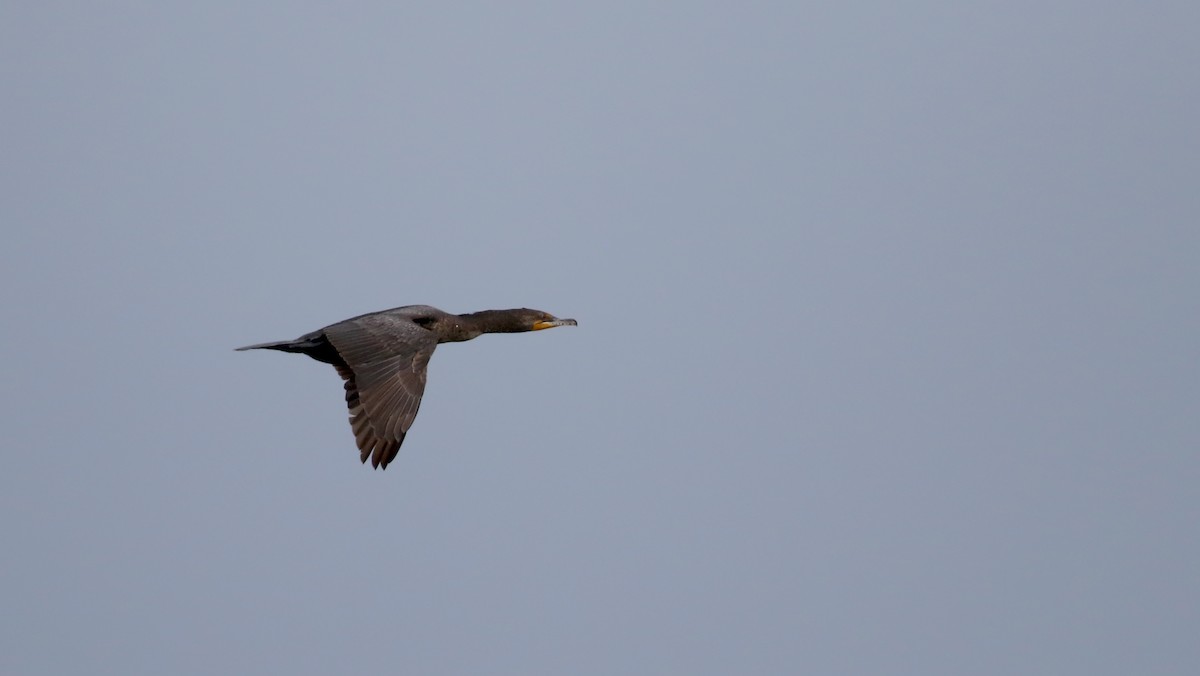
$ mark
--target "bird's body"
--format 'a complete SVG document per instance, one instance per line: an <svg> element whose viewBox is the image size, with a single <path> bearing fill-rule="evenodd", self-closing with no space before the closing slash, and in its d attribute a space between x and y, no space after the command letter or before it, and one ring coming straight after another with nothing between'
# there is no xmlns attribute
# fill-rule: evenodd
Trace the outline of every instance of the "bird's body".
<svg viewBox="0 0 1200 676"><path fill-rule="evenodd" d="M428 362L438 343L468 341L484 333L513 333L577 324L573 319L558 319L547 313L531 309L488 310L458 316L426 305L412 305L353 317L304 335L294 340L250 345L237 350L268 349L305 354L321 362L332 364L343 379L350 421L363 462L370 458L374 467L385 468L395 457L417 414L425 386Z"/></svg>

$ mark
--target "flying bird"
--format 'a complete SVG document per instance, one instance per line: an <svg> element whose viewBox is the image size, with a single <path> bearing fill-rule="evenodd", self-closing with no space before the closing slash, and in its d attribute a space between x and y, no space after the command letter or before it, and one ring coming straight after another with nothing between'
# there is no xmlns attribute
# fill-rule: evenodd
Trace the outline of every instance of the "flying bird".
<svg viewBox="0 0 1200 676"><path fill-rule="evenodd" d="M341 321L292 340L249 345L236 350L267 349L304 354L316 360L333 365L343 379L350 423L364 464L370 457L373 467L383 469L394 460L417 414L426 383L427 364L438 344L470 340L484 333L515 333L578 325L575 319L560 319L541 311L529 309L488 310L460 315L452 314L427 305L412 305L362 315Z"/></svg>

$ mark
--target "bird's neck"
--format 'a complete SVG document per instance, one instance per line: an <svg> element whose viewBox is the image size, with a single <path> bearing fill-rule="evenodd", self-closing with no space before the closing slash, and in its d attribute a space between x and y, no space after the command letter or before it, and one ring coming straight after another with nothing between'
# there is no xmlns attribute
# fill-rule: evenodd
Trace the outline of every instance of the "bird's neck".
<svg viewBox="0 0 1200 676"><path fill-rule="evenodd" d="M474 332L471 338L484 333L510 333L526 331L529 327L524 327L516 314L509 310L484 310L477 312L459 315L460 324L463 328Z"/></svg>

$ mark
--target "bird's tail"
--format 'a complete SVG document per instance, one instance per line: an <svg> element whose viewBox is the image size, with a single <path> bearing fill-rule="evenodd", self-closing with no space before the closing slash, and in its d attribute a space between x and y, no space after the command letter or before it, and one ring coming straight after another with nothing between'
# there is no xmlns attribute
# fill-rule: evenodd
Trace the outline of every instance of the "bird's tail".
<svg viewBox="0 0 1200 676"><path fill-rule="evenodd" d="M311 354L315 351L319 351L329 344L321 331L316 331L292 340L280 341L255 344L237 348L236 351L242 351L254 349L269 349L295 353Z"/></svg>
<svg viewBox="0 0 1200 676"><path fill-rule="evenodd" d="M294 340L271 342L249 345L235 349L241 351L256 349L265 349L304 354L319 361L336 365L345 363L340 356L326 338L323 331L315 331Z"/></svg>
<svg viewBox="0 0 1200 676"><path fill-rule="evenodd" d="M243 351L255 349L270 349L288 352L303 352L304 341L289 340L287 341L281 341L256 344L235 348L235 351Z"/></svg>

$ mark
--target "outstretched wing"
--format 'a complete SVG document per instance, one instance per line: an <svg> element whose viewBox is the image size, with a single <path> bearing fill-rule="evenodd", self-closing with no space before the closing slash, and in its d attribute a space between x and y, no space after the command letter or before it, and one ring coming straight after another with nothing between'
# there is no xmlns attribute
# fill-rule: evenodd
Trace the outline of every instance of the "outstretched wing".
<svg viewBox="0 0 1200 676"><path fill-rule="evenodd" d="M395 457L417 414L425 386L427 364L437 345L436 335L404 317L384 315L367 315L326 327L323 332L345 363L334 365L344 380L350 422L363 463L370 458L374 467L385 468Z"/></svg>

